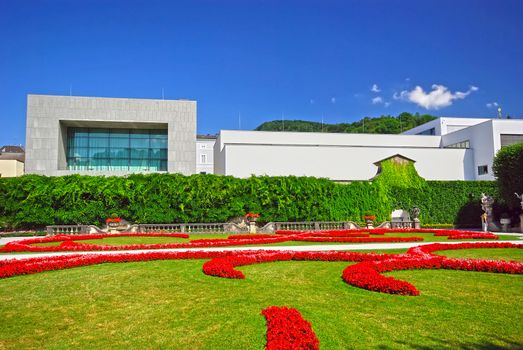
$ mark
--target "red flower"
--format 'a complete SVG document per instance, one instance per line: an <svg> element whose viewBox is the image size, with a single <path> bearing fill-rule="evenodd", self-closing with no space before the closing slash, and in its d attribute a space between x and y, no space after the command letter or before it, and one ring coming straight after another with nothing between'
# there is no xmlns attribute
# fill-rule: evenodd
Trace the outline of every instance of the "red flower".
<svg viewBox="0 0 523 350"><path fill-rule="evenodd" d="M115 217L117 218L106 218L106 220L105 220L107 224L110 223L119 223L123 220L119 217Z"/></svg>
<svg viewBox="0 0 523 350"><path fill-rule="evenodd" d="M280 307L272 306L261 311L265 317L267 322L267 339L266 350L315 350L319 349L319 341L314 332L310 323L302 317L300 313L296 309L287 307Z"/></svg>

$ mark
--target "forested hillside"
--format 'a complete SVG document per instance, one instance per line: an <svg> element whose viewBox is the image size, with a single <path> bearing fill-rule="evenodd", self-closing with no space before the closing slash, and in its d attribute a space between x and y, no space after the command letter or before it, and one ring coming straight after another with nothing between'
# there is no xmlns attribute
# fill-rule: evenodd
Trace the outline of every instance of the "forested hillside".
<svg viewBox="0 0 523 350"><path fill-rule="evenodd" d="M413 115L406 112L404 112L397 116L382 116L374 118L366 117L358 121L351 123L328 124L324 123L298 120L284 120L286 121L277 120L266 122L258 126L255 130L262 131L286 131L309 132L355 133L368 133L391 134L397 134L437 118L426 114L421 115L417 113Z"/></svg>

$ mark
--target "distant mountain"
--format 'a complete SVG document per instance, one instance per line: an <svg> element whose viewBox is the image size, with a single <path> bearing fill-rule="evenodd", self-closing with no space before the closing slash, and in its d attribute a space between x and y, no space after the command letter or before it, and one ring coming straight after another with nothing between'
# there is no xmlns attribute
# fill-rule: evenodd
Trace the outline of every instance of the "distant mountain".
<svg viewBox="0 0 523 350"><path fill-rule="evenodd" d="M417 113L414 115L404 112L396 117L392 116L382 116L374 118L366 117L358 121L351 123L328 124L316 122L297 120L284 120L286 121L276 120L262 123L254 130L261 131L284 131L307 132L354 133L389 134L397 134L415 127L437 118L426 114L420 115Z"/></svg>

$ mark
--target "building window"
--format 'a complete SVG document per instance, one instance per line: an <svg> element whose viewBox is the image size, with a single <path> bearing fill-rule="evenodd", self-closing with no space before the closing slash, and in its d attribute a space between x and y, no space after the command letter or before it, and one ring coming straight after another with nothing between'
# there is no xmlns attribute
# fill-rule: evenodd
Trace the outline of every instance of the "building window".
<svg viewBox="0 0 523 350"><path fill-rule="evenodd" d="M453 148L466 149L470 148L470 141L468 140L464 141L463 141L449 145L448 145L443 148Z"/></svg>
<svg viewBox="0 0 523 350"><path fill-rule="evenodd" d="M67 147L66 154L68 170L115 171L167 171L167 130L123 129L79 128L69 128L67 132Z"/></svg>
<svg viewBox="0 0 523 350"><path fill-rule="evenodd" d="M478 166L478 175L484 175L488 174L488 165L480 165L482 166Z"/></svg>
<svg viewBox="0 0 523 350"><path fill-rule="evenodd" d="M205 154L201 154L200 157L200 163L202 164L206 164L207 162L207 155Z"/></svg>
<svg viewBox="0 0 523 350"><path fill-rule="evenodd" d="M199 147L201 149L207 149L207 145L205 144L200 144Z"/></svg>
<svg viewBox="0 0 523 350"><path fill-rule="evenodd" d="M518 143L523 142L523 135L521 134L501 134L500 137L501 147L502 147L515 144Z"/></svg>
<svg viewBox="0 0 523 350"><path fill-rule="evenodd" d="M418 133L417 135L435 135L435 128L430 128L432 129L428 129Z"/></svg>

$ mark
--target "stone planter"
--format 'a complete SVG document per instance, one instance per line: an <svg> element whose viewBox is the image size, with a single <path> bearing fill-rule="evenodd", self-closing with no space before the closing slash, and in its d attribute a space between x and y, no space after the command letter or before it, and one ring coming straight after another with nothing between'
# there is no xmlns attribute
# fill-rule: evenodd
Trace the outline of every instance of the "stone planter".
<svg viewBox="0 0 523 350"><path fill-rule="evenodd" d="M501 226L502 224L502 229L504 232L508 232L511 223L511 219L509 218L501 218L500 221Z"/></svg>

